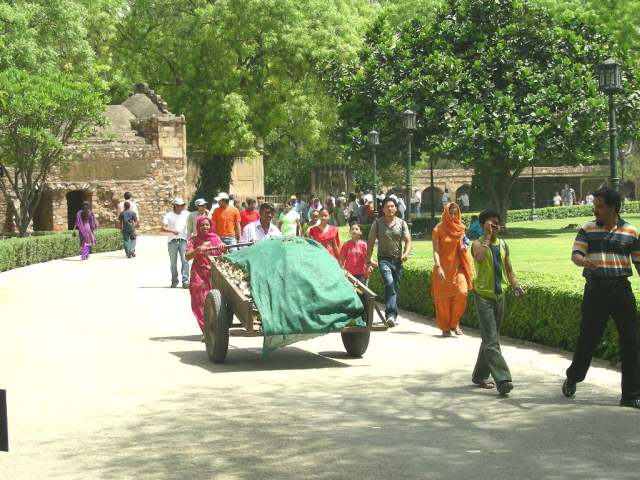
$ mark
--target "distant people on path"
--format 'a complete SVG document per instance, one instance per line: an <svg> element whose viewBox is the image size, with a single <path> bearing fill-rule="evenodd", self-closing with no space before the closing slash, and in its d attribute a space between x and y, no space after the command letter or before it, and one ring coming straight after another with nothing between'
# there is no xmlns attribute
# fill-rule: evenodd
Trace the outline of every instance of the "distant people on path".
<svg viewBox="0 0 640 480"><path fill-rule="evenodd" d="M357 202L357 195L354 193L349 193L348 215L349 215L348 221L348 225L354 222L358 222L360 213L359 206Z"/></svg>
<svg viewBox="0 0 640 480"><path fill-rule="evenodd" d="M294 196L296 197L295 210L299 215L301 224L307 222L309 217L308 214L308 206L304 201L301 193L298 193Z"/></svg>
<svg viewBox="0 0 640 480"><path fill-rule="evenodd" d="M640 408L640 352L635 298L629 280L633 273L631 264L640 275L640 241L637 229L619 216L621 198L618 192L607 187L593 193L595 219L584 224L574 240L571 259L576 266L583 268L583 275L586 280L581 308L582 316L579 335L571 364L567 370L562 392L567 397L572 397L576 392L577 384L585 379L596 347L600 341L610 315L616 324L620 345L622 378L621 385L622 394L620 406Z"/></svg>
<svg viewBox="0 0 640 480"><path fill-rule="evenodd" d="M364 285L368 285L368 277L366 261L367 247L367 243L360 238L362 233L361 226L357 223L353 223L350 228L350 232L351 239L344 243L340 249L340 264L346 271L350 273Z"/></svg>
<svg viewBox="0 0 640 480"><path fill-rule="evenodd" d="M443 194L441 199L443 210L446 206L450 201L449 192L447 188L446 187Z"/></svg>
<svg viewBox="0 0 640 480"><path fill-rule="evenodd" d="M308 211L310 216L312 211L314 211L319 212L323 207L323 206L319 198L315 197L311 200Z"/></svg>
<svg viewBox="0 0 640 480"><path fill-rule="evenodd" d="M135 213L139 216L138 208L137 204L133 201L134 195L130 192L128 191L124 193L124 200L119 203L117 209L117 218L124 209L124 204L125 202L129 202L131 211Z"/></svg>
<svg viewBox="0 0 640 480"><path fill-rule="evenodd" d="M563 200L563 205L566 206L571 206L575 204L577 204L576 194L574 189L572 188L570 184L566 184L564 189Z"/></svg>
<svg viewBox="0 0 640 480"><path fill-rule="evenodd" d="M187 239L191 238L192 236L196 234L196 222L199 217L204 215L209 216L209 212L206 208L206 201L201 198L194 202L197 211L190 212L187 222Z"/></svg>
<svg viewBox="0 0 640 480"><path fill-rule="evenodd" d="M483 231L479 223L479 217L476 215L471 215L471 223L467 232L467 239L474 240L478 238L483 235Z"/></svg>
<svg viewBox="0 0 640 480"><path fill-rule="evenodd" d="M259 218L258 220L247 225L243 230L243 231L240 243L252 243L272 237L277 236L282 236L280 230L271 222L275 213L275 206L271 203L261 203L259 211Z"/></svg>
<svg viewBox="0 0 640 480"><path fill-rule="evenodd" d="M498 238L501 220L500 216L496 210L486 210L480 213L479 219L484 235L472 243L472 252L475 270L474 285L474 301L482 340L472 378L472 382L482 388L497 388L500 395L505 396L513 389L512 376L500 349L499 336L500 330L504 317L505 293L509 283L514 290L517 298L523 298L524 292L519 288L510 258L509 249L504 240ZM488 381L490 374L495 382Z"/></svg>
<svg viewBox="0 0 640 480"><path fill-rule="evenodd" d="M336 204L338 202L340 202L341 205L344 205L347 200L346 196L346 192L341 192L339 196L336 200Z"/></svg>
<svg viewBox="0 0 640 480"><path fill-rule="evenodd" d="M331 255L339 262L340 258L339 252L340 250L340 241L337 228L329 224L330 215L327 209L323 208L318 212L320 221L318 225L310 228L308 234L309 238L314 239L324 246Z"/></svg>
<svg viewBox="0 0 640 480"><path fill-rule="evenodd" d="M586 204L592 205L594 202L594 195L592 195L590 191L588 191L586 196L585 199Z"/></svg>
<svg viewBox="0 0 640 480"><path fill-rule="evenodd" d="M229 197L225 192L221 192L215 199L218 203L219 207L214 212L212 218L214 232L219 236L225 245L230 246L236 245L241 236L240 220L241 220L240 214L237 209L229 204ZM228 249L232 251L235 249Z"/></svg>
<svg viewBox="0 0 640 480"><path fill-rule="evenodd" d="M292 210L290 205L286 202L282 205L283 209L280 215L278 221L278 229L282 232L282 236L291 236L302 235L302 227L299 219L299 215L296 211Z"/></svg>
<svg viewBox="0 0 640 480"><path fill-rule="evenodd" d="M81 249L81 259L84 260L88 259L90 255L90 247L96 245L95 237L93 232L99 228L93 212L89 208L89 204L87 201L83 201L81 210L76 213L76 221L72 230L72 235L75 236L75 230L77 227L79 234L79 241Z"/></svg>
<svg viewBox="0 0 640 480"><path fill-rule="evenodd" d="M189 288L189 265L186 258L187 236L187 221L189 213L186 209L186 202L181 198L176 198L173 202L173 211L166 213L162 221L162 231L168 233L167 239L168 243L168 251L170 259L171 283L172 288L177 287L179 280L177 265L178 256L180 257L181 265L181 273L182 287L186 289Z"/></svg>
<svg viewBox="0 0 640 480"><path fill-rule="evenodd" d="M467 213L469 212L470 202L468 194L465 192L463 192L460 197L456 198L460 202L460 206L462 213Z"/></svg>
<svg viewBox="0 0 640 480"><path fill-rule="evenodd" d="M186 259L192 262L189 286L192 312L196 318L201 331L204 333L204 305L207 293L211 290L220 286L214 287L211 280L211 260L209 255L218 255L223 253L225 246L218 235L212 231L211 219L208 216L204 215L198 218L196 222L196 235L189 238L188 244L186 250ZM221 249L209 251L208 248L221 247Z"/></svg>
<svg viewBox="0 0 640 480"><path fill-rule="evenodd" d="M130 202L124 202L124 210L119 215L118 219L121 232L123 236L123 242L124 248L127 258L131 258L136 256L135 248L136 246L136 227L138 223L137 214L130 209Z"/></svg>
<svg viewBox="0 0 640 480"><path fill-rule="evenodd" d="M562 198L559 192L555 192L555 194L553 198L553 206L556 207L560 207L562 203Z"/></svg>
<svg viewBox="0 0 640 480"><path fill-rule="evenodd" d="M410 254L412 245L410 232L407 223L396 216L398 206L396 200L386 196L382 203L384 215L372 224L367 243L367 252L366 263L368 267L367 273L371 274L373 263L371 259L376 241L378 242L378 254L377 263L385 287L385 318L388 326L393 327L397 325L398 308L397 303L403 264ZM402 240L404 240L404 252L402 248Z"/></svg>
<svg viewBox="0 0 640 480"><path fill-rule="evenodd" d="M415 214L416 218L420 218L421 214L420 212L421 206L421 193L419 189L418 188L414 188L414 193L412 199L412 205L413 213Z"/></svg>
<svg viewBox="0 0 640 480"><path fill-rule="evenodd" d="M248 198L246 201L246 208L239 212L240 214L240 222L241 232L244 232L245 227L249 224L255 222L260 219L260 212L256 208L256 201L252 198Z"/></svg>
<svg viewBox="0 0 640 480"><path fill-rule="evenodd" d="M454 333L461 336L463 333L459 325L460 320L466 309L468 291L472 289L472 274L471 261L468 250L468 240L465 234L465 227L461 220L460 209L456 203L450 202L442 212L442 221L432 230L432 241L434 265L431 292L433 296L436 309L436 321L444 337L450 337Z"/></svg>

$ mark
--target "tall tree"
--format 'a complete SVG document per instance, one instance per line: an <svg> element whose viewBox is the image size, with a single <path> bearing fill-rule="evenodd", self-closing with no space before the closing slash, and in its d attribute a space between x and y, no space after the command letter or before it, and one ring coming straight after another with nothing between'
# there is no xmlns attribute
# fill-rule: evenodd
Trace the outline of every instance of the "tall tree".
<svg viewBox="0 0 640 480"><path fill-rule="evenodd" d="M94 126L103 125L107 121L101 114L105 107L97 85L86 82L75 76L64 73L55 73L47 75L33 75L13 68L0 72L0 90L3 94L0 104L0 190L13 216L20 235L25 235L40 201L44 185L52 168L64 163L63 146L71 139L80 139L89 134Z"/></svg>
<svg viewBox="0 0 640 480"><path fill-rule="evenodd" d="M271 138L292 138L309 152L325 148L325 132L336 120L335 102L327 96L314 67L325 58L352 59L361 44L362 34L373 10L378 8L368 0L307 0L233 0L222 2L202 0L131 0L124 15L117 24L119 40L114 48L135 81L145 80L169 100L172 110L186 115L189 128L189 142L206 151L209 158L226 158L227 154L256 153L263 146L269 150ZM230 168L229 161L222 165L204 167L218 170Z"/></svg>
<svg viewBox="0 0 640 480"><path fill-rule="evenodd" d="M396 148L402 142L403 134L399 122L401 111L410 106L418 114L418 128L413 140L417 149L437 158L456 158L474 169L483 182L492 203L503 214L509 209L509 191L524 168L562 160L566 165L589 161L592 152L601 148L606 138L606 98L597 91L594 67L608 56L610 40L598 27L579 16L556 19L546 10L518 0L452 0L443 5L430 25L416 20L392 31L381 19L368 34L366 46L361 53L361 63L345 76L336 89L343 105L342 119L347 136L362 142L361 126L370 127L374 118L378 130L395 139Z"/></svg>

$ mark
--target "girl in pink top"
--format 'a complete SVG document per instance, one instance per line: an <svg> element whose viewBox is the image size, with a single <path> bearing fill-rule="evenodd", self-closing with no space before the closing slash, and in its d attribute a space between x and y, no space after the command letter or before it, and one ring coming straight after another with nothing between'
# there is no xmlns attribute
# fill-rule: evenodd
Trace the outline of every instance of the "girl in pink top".
<svg viewBox="0 0 640 480"><path fill-rule="evenodd" d="M340 264L346 271L350 273L362 283L368 286L368 276L365 261L367 250L367 243L360 239L362 232L360 225L355 222L351 224L350 230L351 240L345 242L340 251Z"/></svg>

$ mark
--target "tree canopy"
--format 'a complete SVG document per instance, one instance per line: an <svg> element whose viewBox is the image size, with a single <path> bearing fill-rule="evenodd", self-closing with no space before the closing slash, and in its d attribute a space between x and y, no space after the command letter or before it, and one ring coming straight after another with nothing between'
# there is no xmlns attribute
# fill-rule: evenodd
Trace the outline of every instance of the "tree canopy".
<svg viewBox="0 0 640 480"><path fill-rule="evenodd" d="M47 75L34 75L13 68L0 72L0 90L2 97L0 104L0 190L12 213L20 235L24 236L38 206L46 180L52 168L64 162L63 146L73 139L80 139L89 134L94 126L104 125L106 119L101 114L104 109L104 100L101 96L97 85L83 81L77 76L65 73L55 73Z"/></svg>
<svg viewBox="0 0 640 480"><path fill-rule="evenodd" d="M598 92L594 67L612 53L609 49L610 40L602 30L578 15L555 17L548 11L525 1L511 0L453 0L442 5L432 23L416 19L392 30L382 17L368 33L365 46L360 53L360 62L342 78L335 91L341 98L343 130L356 148L364 146L363 134L374 126L387 141L387 148L400 150L404 135L400 123L400 114L407 107L417 112L418 128L414 136L414 147L434 158L456 158L476 171L494 205L503 213L509 208L509 190L522 170L531 164L540 165L561 161L566 164L575 164L589 160L592 153L601 148L606 128L606 97Z"/></svg>

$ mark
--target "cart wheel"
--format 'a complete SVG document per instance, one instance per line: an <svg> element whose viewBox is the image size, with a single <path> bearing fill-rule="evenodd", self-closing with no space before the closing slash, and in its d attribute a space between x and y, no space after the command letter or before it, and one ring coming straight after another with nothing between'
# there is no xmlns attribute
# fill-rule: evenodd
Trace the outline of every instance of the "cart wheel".
<svg viewBox="0 0 640 480"><path fill-rule="evenodd" d="M370 330L365 332L343 332L341 333L343 344L348 355L354 357L361 357L366 351L368 347L370 336Z"/></svg>
<svg viewBox="0 0 640 480"><path fill-rule="evenodd" d="M229 343L229 332L231 316L222 293L218 289L213 289L208 292L205 300L204 313L204 331L206 350L210 360L214 363L223 363L226 357Z"/></svg>

